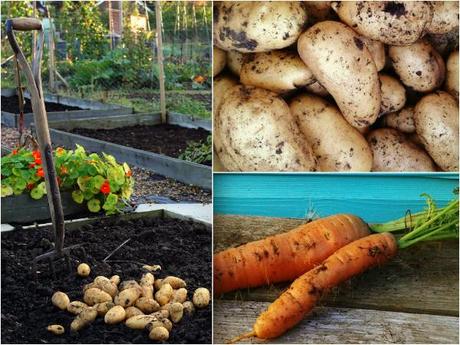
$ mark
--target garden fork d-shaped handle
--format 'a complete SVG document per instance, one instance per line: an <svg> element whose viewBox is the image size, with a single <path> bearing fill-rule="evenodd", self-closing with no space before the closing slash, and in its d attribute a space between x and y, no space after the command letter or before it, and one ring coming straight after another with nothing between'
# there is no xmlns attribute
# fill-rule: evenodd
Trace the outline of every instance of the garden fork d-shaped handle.
<svg viewBox="0 0 460 345"><path fill-rule="evenodd" d="M49 131L41 80L41 66L40 64L43 52L44 36L41 23L38 19L32 18L16 18L6 20L6 33L11 46L19 64L27 79L28 84L31 96L31 102L38 141L41 154L48 200L55 237L55 249L59 257L63 252L63 246L65 234L64 223L64 217L61 200L56 171L52 154L52 149ZM19 46L14 34L14 30L25 31L39 30L39 38L37 41L36 53L33 57L31 68Z"/></svg>

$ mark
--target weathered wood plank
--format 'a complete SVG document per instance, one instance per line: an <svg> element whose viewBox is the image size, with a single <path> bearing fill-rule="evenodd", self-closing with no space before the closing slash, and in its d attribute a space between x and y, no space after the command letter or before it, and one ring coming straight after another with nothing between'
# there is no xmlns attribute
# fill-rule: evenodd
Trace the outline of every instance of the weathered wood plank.
<svg viewBox="0 0 460 345"><path fill-rule="evenodd" d="M318 307L310 316L284 335L272 341L264 341L270 343L453 343L458 344L459 338L458 327L459 317L441 316L358 309ZM260 312L267 308L268 303L260 302L215 301L214 306L214 343L224 343L231 338L240 334L250 331L253 324ZM258 343L263 342L253 338L245 341Z"/></svg>
<svg viewBox="0 0 460 345"><path fill-rule="evenodd" d="M323 301L325 305L411 312L418 312L457 316L459 312L459 305L458 244L455 240L442 243L427 243L400 251L397 257L383 267L374 269L354 278L331 292ZM218 216L214 215L214 245L215 251L292 229L303 222L302 220L259 217L225 216ZM223 298L228 299L265 301L273 301L288 284L278 284L273 286L239 291L224 295Z"/></svg>

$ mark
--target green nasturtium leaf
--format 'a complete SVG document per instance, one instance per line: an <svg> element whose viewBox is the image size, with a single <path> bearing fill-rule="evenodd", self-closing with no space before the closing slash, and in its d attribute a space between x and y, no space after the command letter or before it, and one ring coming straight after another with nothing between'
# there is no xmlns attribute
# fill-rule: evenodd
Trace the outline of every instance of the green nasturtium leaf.
<svg viewBox="0 0 460 345"><path fill-rule="evenodd" d="M37 200L42 198L45 194L45 192L42 187L41 189L39 185L31 190L30 195L32 198Z"/></svg>
<svg viewBox="0 0 460 345"><path fill-rule="evenodd" d="M1 185L1 197L5 197L13 195L13 188L11 186L7 185Z"/></svg>
<svg viewBox="0 0 460 345"><path fill-rule="evenodd" d="M82 191L84 191L88 188L87 185L91 178L90 176L81 176L77 178L77 183L79 187Z"/></svg>
<svg viewBox="0 0 460 345"><path fill-rule="evenodd" d="M88 201L87 204L89 211L94 213L99 212L101 208L100 205L100 201L97 199L92 199Z"/></svg>
<svg viewBox="0 0 460 345"><path fill-rule="evenodd" d="M105 181L104 177L101 176L101 175L97 175L93 177L92 177L90 181L87 186L89 190L91 190L92 193L97 194L100 190L101 187Z"/></svg>
<svg viewBox="0 0 460 345"><path fill-rule="evenodd" d="M72 198L76 203L81 204L82 204L84 200L84 196L82 191L81 190L77 190L72 192Z"/></svg>

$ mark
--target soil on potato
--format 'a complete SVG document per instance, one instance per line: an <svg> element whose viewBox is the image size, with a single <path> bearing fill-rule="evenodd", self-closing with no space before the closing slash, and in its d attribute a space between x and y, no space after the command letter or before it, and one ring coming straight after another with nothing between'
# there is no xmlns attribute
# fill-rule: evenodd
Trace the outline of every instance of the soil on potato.
<svg viewBox="0 0 460 345"><path fill-rule="evenodd" d="M72 253L71 264L74 272L66 272L62 264L55 265L58 279L53 277L46 262L38 266L39 275L36 282L31 275L31 264L34 257L52 249L53 237L49 229L40 229L18 230L1 233L2 249L1 253L2 261L1 273L2 281L1 301L2 305L1 326L1 343L110 343L119 344L130 343L150 343L147 331L128 329L124 324L106 325L100 316L90 326L77 333L70 332L70 324L74 316L53 306L51 302L51 295L56 291L66 292L71 300L82 300L82 287L99 275L109 276L117 274L124 280L131 279L139 280L143 272L141 268L143 264L160 264L163 270L155 274L155 278L163 278L168 275L174 275L182 278L187 282L188 298L191 299L194 290L199 287L205 287L211 290L211 230L204 225L175 219L147 218L136 220L122 220L119 216L98 220L92 225L86 225L66 232L65 246L83 243L87 253L86 262L91 266L91 275L87 278L78 277L75 273L77 265L84 260L80 252ZM179 323L174 325L168 343L211 343L211 304L207 307L196 311L193 316L185 316ZM50 333L45 328L51 324L60 324L65 327L65 333L59 337ZM132 238L104 264L103 259L128 238Z"/></svg>
<svg viewBox="0 0 460 345"><path fill-rule="evenodd" d="M1 99L1 110L7 112L13 113L15 114L19 114L19 101L17 96L6 97L2 96ZM46 102L45 107L47 112L65 111L76 110L83 110L82 108L71 106L64 105L56 103ZM33 113L31 103L29 99L25 98L24 113Z"/></svg>
<svg viewBox="0 0 460 345"><path fill-rule="evenodd" d="M167 124L159 125L140 125L109 129L84 129L80 128L74 129L68 132L93 138L130 147L135 148L176 158L185 150L189 142L193 142L205 141L210 133L204 129L200 128L196 129ZM207 165L212 164L209 161Z"/></svg>

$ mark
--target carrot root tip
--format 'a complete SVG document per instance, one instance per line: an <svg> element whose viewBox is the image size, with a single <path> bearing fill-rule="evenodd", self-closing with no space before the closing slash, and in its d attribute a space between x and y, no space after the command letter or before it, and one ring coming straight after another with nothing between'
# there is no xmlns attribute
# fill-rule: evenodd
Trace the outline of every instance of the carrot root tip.
<svg viewBox="0 0 460 345"><path fill-rule="evenodd" d="M238 342L243 339L254 337L256 336L256 335L255 331L250 331L252 332L245 333L233 338L227 342L225 343L229 344L233 344Z"/></svg>

